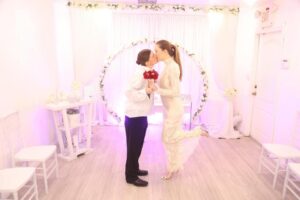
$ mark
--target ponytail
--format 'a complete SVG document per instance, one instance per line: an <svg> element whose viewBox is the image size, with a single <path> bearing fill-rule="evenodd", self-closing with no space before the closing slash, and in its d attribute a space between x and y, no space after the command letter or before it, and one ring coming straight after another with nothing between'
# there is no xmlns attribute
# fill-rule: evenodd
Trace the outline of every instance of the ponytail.
<svg viewBox="0 0 300 200"><path fill-rule="evenodd" d="M169 55L170 55L179 66L180 74L179 79L182 80L182 67L180 57L179 51L177 47L169 42L170 41L165 40L161 40L155 43L158 45L159 45L159 47L163 50L167 50Z"/></svg>
<svg viewBox="0 0 300 200"><path fill-rule="evenodd" d="M182 66L180 58L180 54L178 48L174 45L172 45L171 48L173 53L172 57L173 57L175 62L179 65L180 74L179 79L182 80Z"/></svg>

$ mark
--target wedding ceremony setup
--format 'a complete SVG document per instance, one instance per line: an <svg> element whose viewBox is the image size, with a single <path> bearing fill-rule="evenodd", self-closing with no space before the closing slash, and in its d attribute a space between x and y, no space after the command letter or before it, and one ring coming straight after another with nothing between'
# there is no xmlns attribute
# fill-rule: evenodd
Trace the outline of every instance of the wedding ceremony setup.
<svg viewBox="0 0 300 200"><path fill-rule="evenodd" d="M1 94L0 115L0 200L124 200L146 199L151 200L300 200L300 37L300 0L47 0L0 0L0 90Z"/></svg>

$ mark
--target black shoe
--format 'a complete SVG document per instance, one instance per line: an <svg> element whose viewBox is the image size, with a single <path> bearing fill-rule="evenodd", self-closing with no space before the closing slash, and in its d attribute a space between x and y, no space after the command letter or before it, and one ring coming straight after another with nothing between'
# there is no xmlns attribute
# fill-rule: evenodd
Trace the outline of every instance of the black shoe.
<svg viewBox="0 0 300 200"><path fill-rule="evenodd" d="M127 181L127 183L132 184L139 187L146 187L148 184L148 182L143 180L139 178L135 179L137 180L131 181Z"/></svg>
<svg viewBox="0 0 300 200"><path fill-rule="evenodd" d="M138 171L137 175L140 176L147 176L148 175L148 171L146 170L138 170Z"/></svg>

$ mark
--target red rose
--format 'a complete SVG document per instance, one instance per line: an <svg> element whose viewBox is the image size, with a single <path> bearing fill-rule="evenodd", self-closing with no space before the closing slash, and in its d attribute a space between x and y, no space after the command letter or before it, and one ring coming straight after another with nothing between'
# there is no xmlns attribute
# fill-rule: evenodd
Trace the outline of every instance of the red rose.
<svg viewBox="0 0 300 200"><path fill-rule="evenodd" d="M144 79L150 79L150 75L148 71L145 71L143 75L144 77Z"/></svg>
<svg viewBox="0 0 300 200"><path fill-rule="evenodd" d="M152 71L145 71L143 75L144 77L144 79L152 79L156 80L158 77L158 73L154 70L150 70Z"/></svg>
<svg viewBox="0 0 300 200"><path fill-rule="evenodd" d="M158 76L158 72L154 70L153 71L152 69L151 74L152 79L157 80Z"/></svg>

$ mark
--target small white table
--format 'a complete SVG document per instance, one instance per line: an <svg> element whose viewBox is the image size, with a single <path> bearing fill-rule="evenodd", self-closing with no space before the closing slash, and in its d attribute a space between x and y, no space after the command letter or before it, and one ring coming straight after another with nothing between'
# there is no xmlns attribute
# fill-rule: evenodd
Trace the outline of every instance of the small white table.
<svg viewBox="0 0 300 200"><path fill-rule="evenodd" d="M71 160L75 159L80 155L82 155L92 150L91 147L91 136L92 116L92 112L94 101L93 99L84 99L74 102L62 102L50 104L47 104L46 107L48 110L52 111L56 130L56 133L60 149L60 153L58 156L62 158L67 160ZM72 138L71 131L75 129L80 129L85 128L86 142L83 147L77 148L79 149L74 149L73 144ZM81 114L83 115L82 120L79 124L76 124L71 126L68 118L67 109L71 108L76 108L80 109ZM63 133L65 133L66 141L66 149L63 140Z"/></svg>

